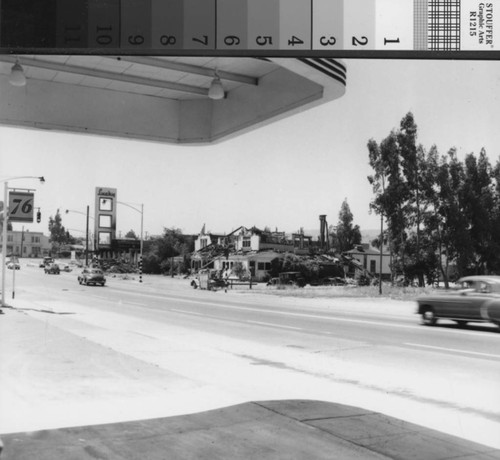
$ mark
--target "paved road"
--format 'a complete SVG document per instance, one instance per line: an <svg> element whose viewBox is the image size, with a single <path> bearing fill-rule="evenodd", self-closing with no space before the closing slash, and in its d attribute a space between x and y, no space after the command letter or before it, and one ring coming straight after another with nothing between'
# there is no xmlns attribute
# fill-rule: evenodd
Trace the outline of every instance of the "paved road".
<svg viewBox="0 0 500 460"><path fill-rule="evenodd" d="M192 290L187 281L164 278L146 278L142 285L135 280L108 279L107 287L80 286L76 281L76 272L45 276L40 268L26 266L16 274L16 298L35 302L29 314L40 317L52 325L104 347L171 373L178 395L200 390L206 398L202 401L179 401L175 408L153 411L153 415L166 415L254 400L291 398L316 399L358 406L384 413L495 447L500 447L500 393L497 388L500 377L500 335L495 327L487 325L459 329L451 323L434 328L420 326L412 302L398 302L385 299L293 299L254 293ZM103 370L110 359L102 355ZM52 315L34 310L52 311L60 314ZM143 406L141 415L152 415Z"/></svg>

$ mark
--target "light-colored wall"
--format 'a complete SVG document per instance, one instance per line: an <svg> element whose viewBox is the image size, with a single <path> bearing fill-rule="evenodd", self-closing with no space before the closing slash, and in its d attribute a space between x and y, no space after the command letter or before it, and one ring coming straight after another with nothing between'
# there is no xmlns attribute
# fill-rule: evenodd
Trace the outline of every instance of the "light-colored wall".
<svg viewBox="0 0 500 460"><path fill-rule="evenodd" d="M23 231L7 231L7 254L12 254L22 257L35 257L43 255L49 252L50 248L49 238L40 232L36 232L24 231L24 241L22 242ZM2 235L0 235L0 242L2 242ZM39 242L35 240L39 238ZM21 255L21 247L23 247ZM0 250L1 252L1 245Z"/></svg>
<svg viewBox="0 0 500 460"><path fill-rule="evenodd" d="M366 256L366 269L370 272L371 260L375 261L376 270L375 273L379 274L380 270L380 255L375 255L363 253L351 253L351 255L363 265L365 256ZM390 263L390 255L386 254L383 254L382 259L382 274L387 275L391 274Z"/></svg>

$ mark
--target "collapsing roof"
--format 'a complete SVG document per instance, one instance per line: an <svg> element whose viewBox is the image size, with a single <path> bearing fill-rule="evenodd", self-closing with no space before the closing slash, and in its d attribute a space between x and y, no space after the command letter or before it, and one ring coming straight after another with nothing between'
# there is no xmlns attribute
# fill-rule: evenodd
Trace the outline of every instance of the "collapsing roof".
<svg viewBox="0 0 500 460"><path fill-rule="evenodd" d="M268 58L125 56L23 55L17 57L26 75L26 85L21 87L9 84L11 69L16 60L14 56L0 55L0 90L3 98L0 107L0 124L4 125L94 134L171 143L209 143L228 138L340 97L345 93L346 68L340 61L328 58ZM224 97L219 100L209 98L209 88L216 74L220 77L224 90Z"/></svg>

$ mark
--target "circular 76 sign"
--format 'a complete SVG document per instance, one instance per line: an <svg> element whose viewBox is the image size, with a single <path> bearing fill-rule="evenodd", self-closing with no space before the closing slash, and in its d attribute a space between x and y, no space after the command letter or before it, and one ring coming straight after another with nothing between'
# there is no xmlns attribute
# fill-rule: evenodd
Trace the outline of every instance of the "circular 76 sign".
<svg viewBox="0 0 500 460"><path fill-rule="evenodd" d="M34 210L34 192L9 191L9 221L14 222L33 222Z"/></svg>

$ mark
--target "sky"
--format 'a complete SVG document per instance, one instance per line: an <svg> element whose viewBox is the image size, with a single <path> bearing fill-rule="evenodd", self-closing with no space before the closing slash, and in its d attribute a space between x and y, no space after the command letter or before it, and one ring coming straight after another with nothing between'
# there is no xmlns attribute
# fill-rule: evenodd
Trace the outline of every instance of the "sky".
<svg viewBox="0 0 500 460"><path fill-rule="evenodd" d="M45 185L33 180L10 181L9 187L36 188L35 206L41 208L43 222L25 225L31 231L41 231L48 235L48 219L60 209L63 225L76 237L84 235L86 205L93 213L95 186L117 188L118 200L136 207L144 206L144 235L160 235L165 228L179 228L185 233L198 234L205 223L206 230L216 233L228 233L240 226L278 229L290 233L302 228L319 231L319 214L326 214L329 225L336 225L342 202L347 199L355 222L363 232L380 228L379 216L370 213L369 204L373 197L367 178L372 172L368 162L367 141L372 138L379 142L397 127L407 112L412 111L418 128L418 141L427 151L434 143L442 155L455 146L461 160L469 153L478 154L484 147L492 165L500 159L500 63L496 61L436 60L344 60L347 70L347 89L343 97L225 141L205 146L177 145L21 128L0 127L0 180L17 176L45 176ZM126 205L117 209L117 234L123 236L130 230L140 233L140 214ZM13 229L20 230L22 225L16 222ZM79 212L64 213L66 209Z"/></svg>

